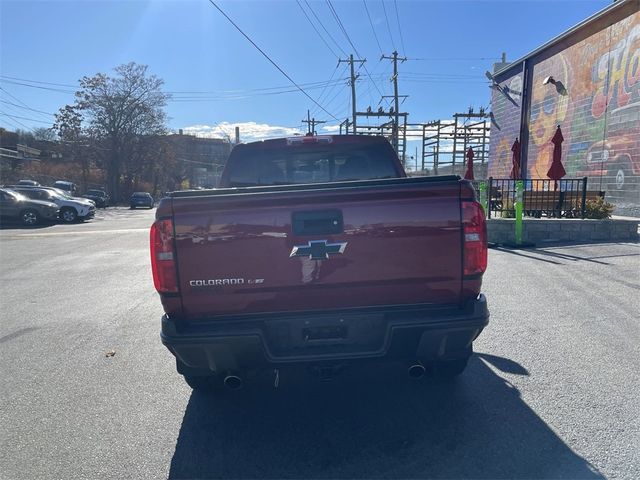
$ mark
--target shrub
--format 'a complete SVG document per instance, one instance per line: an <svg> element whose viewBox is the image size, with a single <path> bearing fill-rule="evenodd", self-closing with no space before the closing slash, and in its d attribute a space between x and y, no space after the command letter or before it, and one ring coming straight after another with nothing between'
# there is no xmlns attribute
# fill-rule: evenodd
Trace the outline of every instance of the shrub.
<svg viewBox="0 0 640 480"><path fill-rule="evenodd" d="M599 198L594 200L587 200L585 204L585 217L589 219L605 219L610 218L612 213L614 209L614 205L610 203L605 202L603 198Z"/></svg>
<svg viewBox="0 0 640 480"><path fill-rule="evenodd" d="M515 210L515 204L513 200L509 198L507 198L503 200L503 205L501 214L501 218L514 218L516 217Z"/></svg>

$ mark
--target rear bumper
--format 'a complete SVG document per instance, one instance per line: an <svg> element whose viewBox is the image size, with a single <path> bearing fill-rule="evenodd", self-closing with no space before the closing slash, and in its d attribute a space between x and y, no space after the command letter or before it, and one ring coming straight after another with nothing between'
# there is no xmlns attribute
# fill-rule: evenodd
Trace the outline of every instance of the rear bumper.
<svg viewBox="0 0 640 480"><path fill-rule="evenodd" d="M432 361L454 359L469 352L467 348L477 337L488 323L489 314L484 294L460 308L452 307L414 306L393 307L347 311L280 315L276 316L219 318L190 323L163 315L161 337L164 345L176 356L180 363L191 369L207 372L235 371L288 364L304 364L357 361L362 360L415 360Z"/></svg>

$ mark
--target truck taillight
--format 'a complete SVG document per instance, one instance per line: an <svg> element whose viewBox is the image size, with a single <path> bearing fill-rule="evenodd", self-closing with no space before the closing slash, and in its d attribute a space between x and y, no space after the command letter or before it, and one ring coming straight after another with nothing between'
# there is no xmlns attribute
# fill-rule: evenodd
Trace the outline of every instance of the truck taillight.
<svg viewBox="0 0 640 480"><path fill-rule="evenodd" d="M152 225L150 232L150 243L151 261L154 284L156 290L160 293L174 293L178 292L178 286L173 244L173 223L171 219L156 220Z"/></svg>
<svg viewBox="0 0 640 480"><path fill-rule="evenodd" d="M462 201L462 208L463 238L464 243L463 268L464 276L479 274L483 273L486 269L487 265L487 243L486 224L483 207L477 202L473 201Z"/></svg>

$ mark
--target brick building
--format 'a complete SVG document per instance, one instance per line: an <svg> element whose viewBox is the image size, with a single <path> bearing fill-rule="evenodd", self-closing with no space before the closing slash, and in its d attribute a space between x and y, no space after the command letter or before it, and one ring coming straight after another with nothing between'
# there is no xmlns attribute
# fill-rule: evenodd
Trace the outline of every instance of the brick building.
<svg viewBox="0 0 640 480"><path fill-rule="evenodd" d="M564 138L562 157L568 178L588 176L588 189L606 191L606 199L620 206L640 204L640 0L621 0L611 5L517 61L498 67L494 75L492 98L492 119L488 173L495 178L508 178L511 168L511 146L517 137L522 143L522 173L525 178L545 178L551 162L553 145L550 141L560 124Z"/></svg>

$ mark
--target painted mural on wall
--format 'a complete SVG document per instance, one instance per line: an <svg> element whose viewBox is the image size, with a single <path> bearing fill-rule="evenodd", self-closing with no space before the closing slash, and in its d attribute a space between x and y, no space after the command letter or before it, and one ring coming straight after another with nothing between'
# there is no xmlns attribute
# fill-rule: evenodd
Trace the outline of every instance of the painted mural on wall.
<svg viewBox="0 0 640 480"><path fill-rule="evenodd" d="M589 176L589 189L606 190L608 198L614 201L632 200L640 203L640 13L636 13L547 59L533 65L533 76L528 130L529 136L527 171L527 178L545 178L552 159L553 145L551 141L557 126L561 126L564 139L562 157L568 178ZM498 122L502 120L505 126L491 142L493 148L489 172L495 177L508 176L504 161L510 158L510 146L519 132L519 122L504 116L509 113L502 95L494 91L494 113ZM503 82L507 86L517 75Z"/></svg>
<svg viewBox="0 0 640 480"><path fill-rule="evenodd" d="M497 178L508 178L512 167L512 155L511 148L514 141L519 136L523 82L523 73L518 73L494 87L492 94L492 106L491 129L488 175Z"/></svg>

